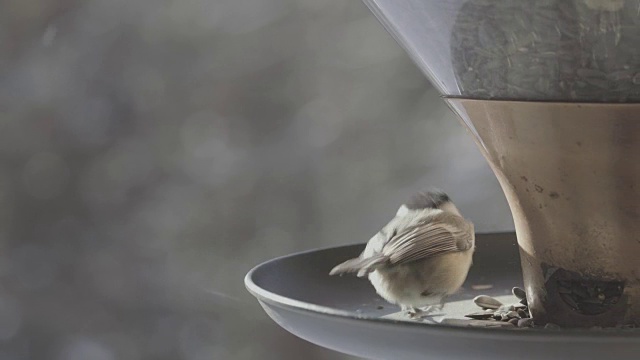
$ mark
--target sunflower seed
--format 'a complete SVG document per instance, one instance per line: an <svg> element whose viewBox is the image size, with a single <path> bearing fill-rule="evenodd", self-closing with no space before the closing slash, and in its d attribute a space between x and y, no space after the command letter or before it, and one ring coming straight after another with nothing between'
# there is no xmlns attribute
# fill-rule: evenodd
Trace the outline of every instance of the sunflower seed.
<svg viewBox="0 0 640 360"><path fill-rule="evenodd" d="M517 326L520 327L529 327L533 326L533 319L529 318L525 318L518 320Z"/></svg>
<svg viewBox="0 0 640 360"><path fill-rule="evenodd" d="M516 308L512 305L501 305L497 311L500 311L506 313L510 311L516 310L514 309Z"/></svg>
<svg viewBox="0 0 640 360"><path fill-rule="evenodd" d="M581 286L577 284L574 284L572 287L572 293L580 298L588 298L590 297L587 291Z"/></svg>
<svg viewBox="0 0 640 360"><path fill-rule="evenodd" d="M585 298L580 300L581 303L586 304L593 304L598 305L602 304L602 301L597 298L593 297L595 298Z"/></svg>
<svg viewBox="0 0 640 360"><path fill-rule="evenodd" d="M480 296L476 296L473 300L475 304L484 309L496 309L501 308L499 307L503 305L501 302L494 298L486 295L478 295Z"/></svg>
<svg viewBox="0 0 640 360"><path fill-rule="evenodd" d="M522 289L518 287L513 287L512 290L512 294L520 300L525 299L526 299L526 292Z"/></svg>
<svg viewBox="0 0 640 360"><path fill-rule="evenodd" d="M514 318L519 318L519 316L518 312L514 311L511 311L507 313L506 316L511 319Z"/></svg>
<svg viewBox="0 0 640 360"><path fill-rule="evenodd" d="M528 303L526 298L521 300L520 299L520 303L526 306L528 306Z"/></svg>
<svg viewBox="0 0 640 360"><path fill-rule="evenodd" d="M466 317L477 320L484 320L488 319L493 318L493 314L492 313L482 312L477 312L473 313L465 315L465 317Z"/></svg>
<svg viewBox="0 0 640 360"><path fill-rule="evenodd" d="M579 308L578 305L571 295L562 293L560 293L560 296L564 302L572 308L574 309L578 309Z"/></svg>
<svg viewBox="0 0 640 360"><path fill-rule="evenodd" d="M525 305L520 303L516 303L516 304L511 305L512 308L516 310L522 309L526 309L528 307Z"/></svg>

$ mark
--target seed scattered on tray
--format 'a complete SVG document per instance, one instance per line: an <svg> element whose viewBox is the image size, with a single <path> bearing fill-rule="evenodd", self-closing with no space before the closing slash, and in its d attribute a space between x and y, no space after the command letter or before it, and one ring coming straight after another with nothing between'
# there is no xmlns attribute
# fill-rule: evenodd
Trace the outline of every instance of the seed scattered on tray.
<svg viewBox="0 0 640 360"><path fill-rule="evenodd" d="M513 295L521 301L510 305L501 303L500 301L490 296L484 295L475 296L473 302L484 311L477 311L464 316L473 320L461 320L459 324L472 327L483 327L487 328L496 327L503 327L528 328L537 327L530 315L529 309L526 300L526 294L524 290L515 286L512 290ZM603 285L586 287L587 286L572 286L565 282L558 291L566 302L565 296L569 296L570 301L580 301L579 306L584 306L584 304L591 304L599 306L612 298L616 298L620 296L621 288ZM603 331L618 331L622 330L631 331L639 331L640 327L632 324L626 324L609 328L595 327L589 328L592 330ZM549 330L558 330L562 328L559 325L552 323L548 323L541 328Z"/></svg>
<svg viewBox="0 0 640 360"><path fill-rule="evenodd" d="M500 322L523 328L533 326L533 321L530 317L530 315L526 301L526 294L524 290L515 286L511 291L520 301L518 303L507 305L492 297L487 295L482 295L476 296L473 300L475 304L484 310L483 312L475 312L464 316L476 320L483 320Z"/></svg>
<svg viewBox="0 0 640 360"><path fill-rule="evenodd" d="M557 291L562 300L573 310L586 315L595 315L603 313L614 305L618 303L623 293L623 284L615 282L581 281L557 280Z"/></svg>

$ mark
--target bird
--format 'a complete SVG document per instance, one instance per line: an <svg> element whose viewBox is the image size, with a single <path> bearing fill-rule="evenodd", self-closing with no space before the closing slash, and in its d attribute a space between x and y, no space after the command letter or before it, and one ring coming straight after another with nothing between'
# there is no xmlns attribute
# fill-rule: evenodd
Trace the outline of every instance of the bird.
<svg viewBox="0 0 640 360"><path fill-rule="evenodd" d="M397 210L395 217L368 241L367 245L359 257L347 260L331 269L329 275L341 275L355 272L358 277L367 277L379 295L389 303L400 306L402 312L412 319L421 319L428 316L435 310L442 310L448 297L458 291L466 279L472 263L473 254L475 250L475 233L473 223L463 218L458 209L447 194L441 190L419 191Z"/></svg>

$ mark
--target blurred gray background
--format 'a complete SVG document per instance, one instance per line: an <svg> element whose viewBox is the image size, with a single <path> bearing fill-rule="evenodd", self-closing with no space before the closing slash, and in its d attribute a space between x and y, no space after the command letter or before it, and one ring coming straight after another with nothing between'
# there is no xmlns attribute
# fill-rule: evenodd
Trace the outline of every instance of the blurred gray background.
<svg viewBox="0 0 640 360"><path fill-rule="evenodd" d="M274 325L244 288L243 277L252 266L274 257L306 249L366 241L412 192L432 185L447 190L480 233L514 228L501 190L474 143L414 65L360 1L309 0L1 0L0 5L0 329L0 359L108 360L119 359L347 359L298 339Z"/></svg>

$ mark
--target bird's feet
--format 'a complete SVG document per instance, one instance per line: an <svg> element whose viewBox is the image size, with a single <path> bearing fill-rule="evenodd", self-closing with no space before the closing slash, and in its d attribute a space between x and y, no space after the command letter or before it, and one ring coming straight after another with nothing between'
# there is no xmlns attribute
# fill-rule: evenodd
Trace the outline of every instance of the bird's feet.
<svg viewBox="0 0 640 360"><path fill-rule="evenodd" d="M438 311L442 311L442 308L443 310L445 304L444 301L442 302L437 305L432 306L433 310Z"/></svg>
<svg viewBox="0 0 640 360"><path fill-rule="evenodd" d="M417 320L432 316L433 309L432 305L428 307L418 308L411 307L407 309L406 313L407 315L410 319Z"/></svg>
<svg viewBox="0 0 640 360"><path fill-rule="evenodd" d="M415 320L419 320L428 317L435 316L434 312L443 310L444 303L442 303L437 305L429 306L419 308L413 307L402 307L402 310L405 311L407 316L411 319Z"/></svg>

